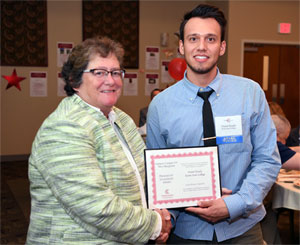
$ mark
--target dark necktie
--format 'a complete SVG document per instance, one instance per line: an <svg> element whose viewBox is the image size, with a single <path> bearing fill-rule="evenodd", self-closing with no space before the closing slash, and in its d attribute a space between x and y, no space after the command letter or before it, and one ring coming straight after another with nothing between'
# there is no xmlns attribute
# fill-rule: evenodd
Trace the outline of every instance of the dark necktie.
<svg viewBox="0 0 300 245"><path fill-rule="evenodd" d="M216 139L214 123L213 116L212 112L211 105L208 99L209 97L213 92L213 90L212 90L208 92L198 92L198 96L200 96L204 101L203 108L202 108L203 128L203 132L204 138L203 136L204 145L207 146L215 146L216 144Z"/></svg>

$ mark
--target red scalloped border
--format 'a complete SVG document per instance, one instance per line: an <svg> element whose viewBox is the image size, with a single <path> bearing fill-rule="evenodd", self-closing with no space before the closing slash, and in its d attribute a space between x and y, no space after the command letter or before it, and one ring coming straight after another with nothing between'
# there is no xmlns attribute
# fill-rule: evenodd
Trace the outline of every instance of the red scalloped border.
<svg viewBox="0 0 300 245"><path fill-rule="evenodd" d="M209 152L205 151L207 152L200 152L188 153L180 154L182 153L176 154L170 154L164 155L166 154L151 156L151 161L152 177L153 197L153 204L155 205L160 204L177 203L181 203L194 201L198 201L210 199L216 199L216 195L215 174L215 170L213 162L214 158L213 157L213 151ZM157 200L157 191L155 177L155 159L170 158L184 157L199 156L204 156L206 155L210 156L211 162L211 167L212 173L211 171L212 180L211 178L213 189L213 195L211 196L202 197L194 198L170 199L172 200Z"/></svg>

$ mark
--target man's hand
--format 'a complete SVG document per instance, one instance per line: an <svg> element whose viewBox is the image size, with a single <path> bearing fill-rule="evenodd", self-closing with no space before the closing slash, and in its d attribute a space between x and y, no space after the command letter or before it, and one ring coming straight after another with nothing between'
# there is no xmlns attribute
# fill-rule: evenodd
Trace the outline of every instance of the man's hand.
<svg viewBox="0 0 300 245"><path fill-rule="evenodd" d="M161 215L162 223L162 228L161 232L159 236L156 240L156 243L165 243L167 240L169 236L172 226L171 221L171 217L169 211L166 209L158 210L160 209L155 209L155 211L159 213Z"/></svg>
<svg viewBox="0 0 300 245"><path fill-rule="evenodd" d="M222 188L222 198L223 198L232 194L232 190L230 190L226 188Z"/></svg>
<svg viewBox="0 0 300 245"><path fill-rule="evenodd" d="M196 214L210 222L215 223L220 220L225 219L229 217L229 212L225 203L223 199L219 198L215 200L204 201L198 202L198 207L190 207L185 209L185 210Z"/></svg>

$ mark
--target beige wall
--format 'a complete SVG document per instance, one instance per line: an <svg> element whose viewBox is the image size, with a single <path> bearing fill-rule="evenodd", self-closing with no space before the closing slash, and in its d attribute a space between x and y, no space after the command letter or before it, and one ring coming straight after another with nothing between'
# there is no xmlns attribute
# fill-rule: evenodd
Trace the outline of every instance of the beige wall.
<svg viewBox="0 0 300 245"><path fill-rule="evenodd" d="M56 75L59 70L56 64L56 45L58 41L79 43L82 39L81 6L81 1L51 1L47 1L48 13L48 48L49 66L44 68L31 67L1 67L1 75L10 75L13 69L16 68L18 76L22 76L28 78L21 82L21 92L14 87L6 90L7 81L1 78L1 156L29 154L34 137L43 120L54 110L62 98L57 96L57 86ZM222 67L227 67L229 73L240 74L241 66L241 39L259 39L281 41L299 41L299 4L296 0L292 2L282 1L268 2L256 1L230 1L229 5L224 1L209 1L223 8L228 8L229 13L228 40L228 57L222 60ZM140 42L139 70L127 70L138 72L138 96L122 96L117 105L131 116L138 124L139 109L149 104L149 97L144 95L144 88L145 49L146 45L160 46L160 32L168 32L170 37L168 49L176 51L177 47L177 38L173 33L178 31L179 25L184 13L196 6L201 1L148 1L140 0ZM38 98L29 96L29 71L46 71L48 75L48 96ZM287 21L292 23L292 35L277 35L277 23ZM160 59L165 59L163 51ZM166 84L161 84L161 88L165 88Z"/></svg>
<svg viewBox="0 0 300 245"><path fill-rule="evenodd" d="M7 81L1 77L1 156L14 155L25 155L30 153L32 142L37 131L43 121L56 107L63 97L57 97L57 73L60 69L57 67L56 46L58 41L63 42L73 42L77 45L82 39L82 18L81 1L59 1L47 0L48 36L48 49L49 65L48 67L1 67L1 75L10 75L15 68L18 76L27 77L20 83L22 91L21 92L14 87L6 90ZM147 105L150 101L149 96L145 96L144 80L145 54L145 49L146 45L160 46L160 32L168 32L170 38L168 50L176 50L177 44L177 39L173 33L177 31L181 19L184 13L196 6L200 2L190 1L140 1L140 42L139 70L128 69L128 71L138 72L138 96L122 96L119 100L117 106L126 111L138 124L139 109ZM30 71L46 71L48 75L48 97L30 97L29 78ZM161 84L161 88L165 88L166 84ZM162 53L161 58L165 58Z"/></svg>
<svg viewBox="0 0 300 245"><path fill-rule="evenodd" d="M228 36L228 46L227 44L228 61L227 72L236 75L242 75L242 40L253 40L270 43L299 43L299 14L300 12L298 0L288 1L251 1L241 0L239 1L230 1L229 7ZM292 24L292 34L278 34L278 24L282 22L288 22Z"/></svg>
<svg viewBox="0 0 300 245"><path fill-rule="evenodd" d="M38 128L49 113L54 110L62 98L57 96L57 73L59 69L56 64L56 46L58 41L64 41L77 43L81 41L81 25L81 1L75 1L63 2L55 1L47 1L47 7L48 29L48 67L6 67L1 67L1 74L10 75L15 68L18 76L27 77L20 84L22 91L18 91L14 86L6 90L7 81L2 78L1 81L1 155L10 155L29 154L31 149L31 145ZM29 74L32 71L46 71L48 76L48 97L30 97Z"/></svg>
<svg viewBox="0 0 300 245"><path fill-rule="evenodd" d="M133 118L138 126L139 114L139 109L148 105L150 101L150 97L145 95L145 72L156 72L160 73L160 71L145 70L145 48L148 46L156 46L160 47L160 56L160 60L172 59L174 57L166 57L163 51L167 49L173 53L175 58L177 54L178 38L173 34L179 31L179 26L184 13L195 7L200 2L192 1L140 1L140 15L139 38L139 70L130 70L133 71L138 72L138 92L139 96L123 96L118 100L117 106L133 117ZM161 47L160 46L160 34L166 31L169 35L169 47ZM160 81L160 88L165 88L166 84Z"/></svg>

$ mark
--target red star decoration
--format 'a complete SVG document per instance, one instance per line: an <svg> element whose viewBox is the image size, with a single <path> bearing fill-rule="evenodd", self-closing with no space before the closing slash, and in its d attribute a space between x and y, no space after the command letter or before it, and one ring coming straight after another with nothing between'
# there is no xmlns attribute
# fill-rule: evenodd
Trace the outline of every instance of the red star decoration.
<svg viewBox="0 0 300 245"><path fill-rule="evenodd" d="M19 83L26 78L24 77L18 77L16 73L16 69L14 69L12 74L13 75L9 76L2 75L2 77L8 81L8 84L6 88L7 89L13 86L14 86L20 90L21 92L21 88Z"/></svg>

